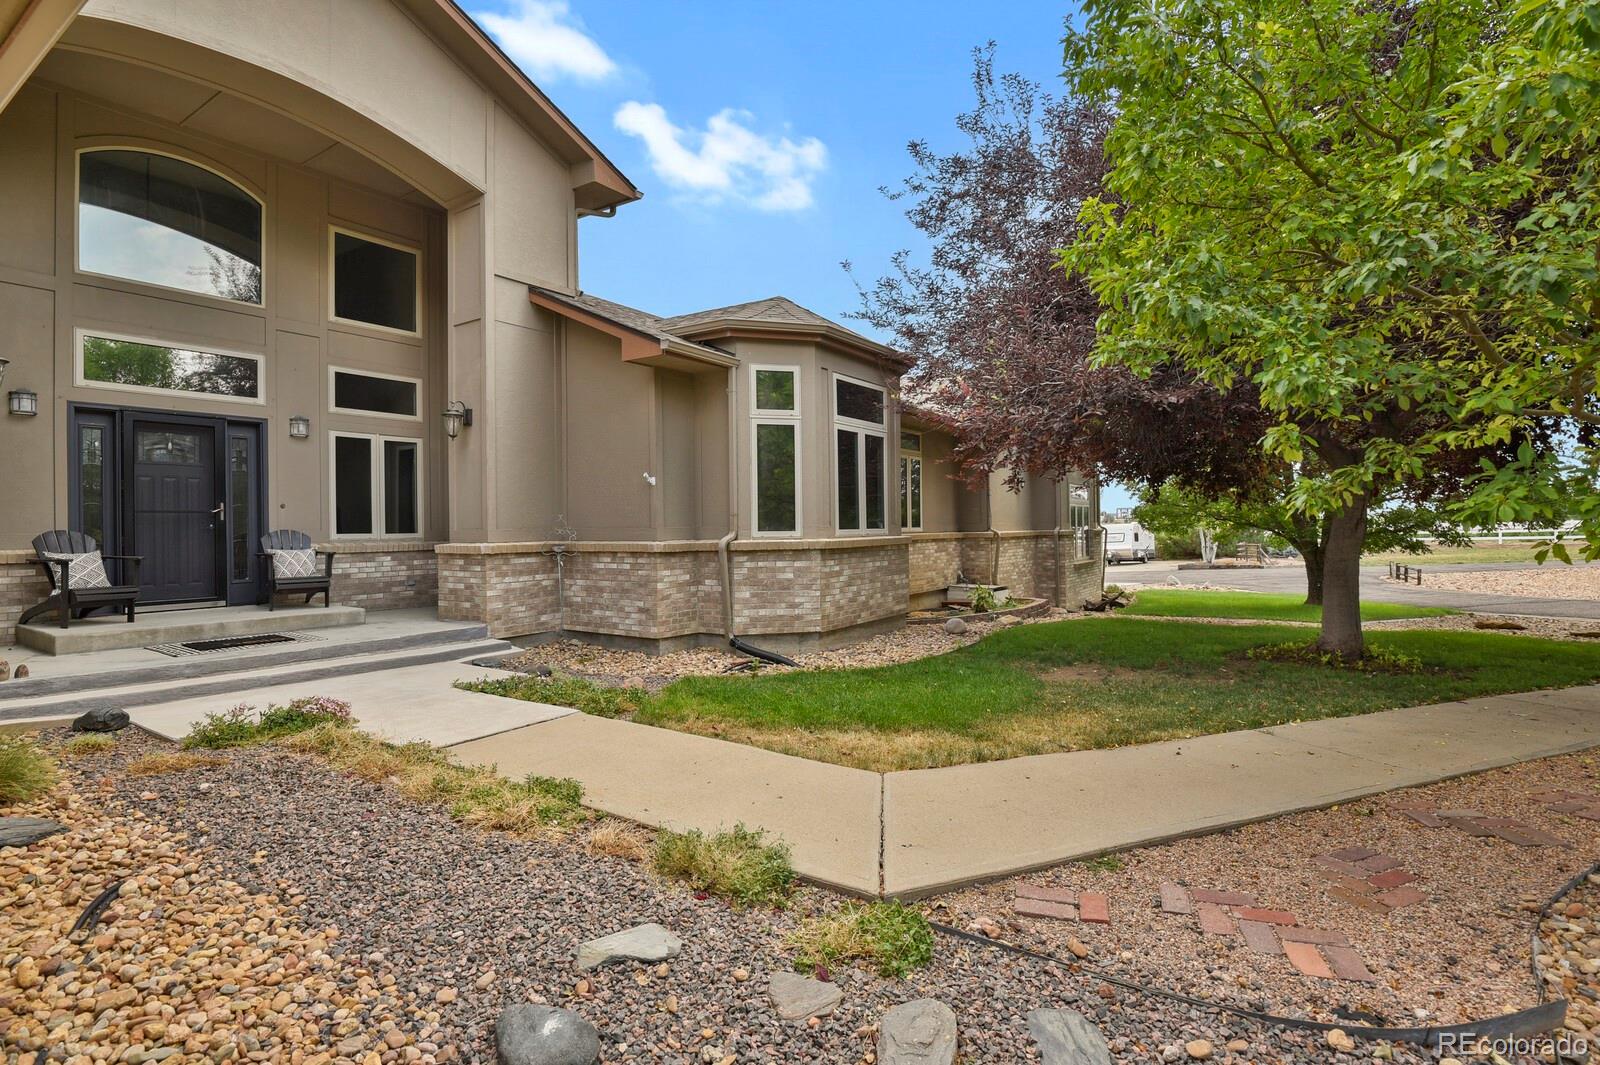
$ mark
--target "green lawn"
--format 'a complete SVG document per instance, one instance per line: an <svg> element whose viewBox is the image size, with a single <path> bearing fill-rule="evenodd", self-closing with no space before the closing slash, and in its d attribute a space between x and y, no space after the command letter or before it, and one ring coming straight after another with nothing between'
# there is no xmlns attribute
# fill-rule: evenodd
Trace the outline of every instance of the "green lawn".
<svg viewBox="0 0 1600 1065"><path fill-rule="evenodd" d="M1161 617L1204 617L1274 621L1318 622L1321 618L1321 607L1305 604L1304 596L1260 593L1160 588L1139 590L1133 604L1124 610L1125 614ZM1457 612L1453 610L1386 603L1362 602L1362 620L1373 621L1438 616Z"/></svg>
<svg viewBox="0 0 1600 1065"><path fill-rule="evenodd" d="M875 669L792 672L762 676L685 678L643 704L636 721L739 741L770 749L879 771L963 763L1074 749L1101 748L1450 700L1477 695L1600 681L1600 647L1479 632L1411 630L1370 632L1369 643L1421 658L1425 673L1371 675L1302 663L1254 661L1244 655L1253 646L1309 639L1304 627L1276 625L1213 625L1118 617L1018 626L943 656Z"/></svg>
<svg viewBox="0 0 1600 1065"><path fill-rule="evenodd" d="M1486 539L1467 547L1436 546L1430 552L1423 554L1411 554L1403 552L1391 552L1370 554L1363 557L1362 564L1372 566L1398 562L1425 567L1458 564L1516 562L1533 563L1536 544L1531 541L1497 543L1492 539ZM1581 541L1568 541L1566 545L1575 559L1586 545Z"/></svg>

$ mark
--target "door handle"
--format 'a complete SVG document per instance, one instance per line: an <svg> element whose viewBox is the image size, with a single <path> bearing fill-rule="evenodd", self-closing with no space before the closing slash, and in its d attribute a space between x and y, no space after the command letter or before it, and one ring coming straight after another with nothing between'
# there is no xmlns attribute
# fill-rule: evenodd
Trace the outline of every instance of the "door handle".
<svg viewBox="0 0 1600 1065"><path fill-rule="evenodd" d="M211 512L214 516L219 518L223 516L225 512L225 503L219 503Z"/></svg>

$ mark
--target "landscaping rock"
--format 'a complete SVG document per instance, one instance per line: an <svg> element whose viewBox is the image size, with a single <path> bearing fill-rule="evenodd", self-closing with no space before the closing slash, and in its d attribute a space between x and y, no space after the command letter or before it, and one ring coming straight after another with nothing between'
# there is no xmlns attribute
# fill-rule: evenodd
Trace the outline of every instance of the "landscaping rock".
<svg viewBox="0 0 1600 1065"><path fill-rule="evenodd" d="M1074 1011L1062 1009L1035 1009L1027 1014L1029 1032L1038 1045L1043 1065L1112 1065L1112 1056L1108 1044L1095 1025L1081 1014Z"/></svg>
<svg viewBox="0 0 1600 1065"><path fill-rule="evenodd" d="M1199 1039L1187 1042L1184 1049L1190 1059L1201 1061L1210 1059L1214 1051L1213 1045L1209 1040Z"/></svg>
<svg viewBox="0 0 1600 1065"><path fill-rule="evenodd" d="M576 964L579 969L592 969L616 959L632 959L646 961L659 961L674 957L681 951L682 941L659 924L648 923L581 944L576 952Z"/></svg>
<svg viewBox="0 0 1600 1065"><path fill-rule="evenodd" d="M572 1011L539 1004L517 1004L502 1013L495 1025L497 1061L503 1065L591 1065L598 1060L601 1048L597 1029L586 1020Z"/></svg>
<svg viewBox="0 0 1600 1065"><path fill-rule="evenodd" d="M953 1065L957 1048L956 1014L949 1007L933 999L921 999L899 1005L888 1011L881 1021L877 1053L879 1065Z"/></svg>
<svg viewBox="0 0 1600 1065"><path fill-rule="evenodd" d="M952 635L961 635L967 633L968 625L964 620L958 617L952 617L945 622L944 627L945 632Z"/></svg>
<svg viewBox="0 0 1600 1065"><path fill-rule="evenodd" d="M769 987L769 993L780 1017L786 1020L805 1020L814 1016L828 1016L842 1001L842 991L833 983L808 978L796 973L779 971L773 975Z"/></svg>
<svg viewBox="0 0 1600 1065"><path fill-rule="evenodd" d="M116 732L128 727L131 719L125 710L113 708L96 708L81 715L73 721L71 727L73 732Z"/></svg>
<svg viewBox="0 0 1600 1065"><path fill-rule="evenodd" d="M32 817L0 817L0 847L24 847L65 830L65 826L47 819Z"/></svg>

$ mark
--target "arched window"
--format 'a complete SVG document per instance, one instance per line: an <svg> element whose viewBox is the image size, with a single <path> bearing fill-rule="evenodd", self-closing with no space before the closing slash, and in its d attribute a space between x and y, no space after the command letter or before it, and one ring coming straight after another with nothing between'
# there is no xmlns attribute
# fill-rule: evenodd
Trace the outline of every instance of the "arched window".
<svg viewBox="0 0 1600 1065"><path fill-rule="evenodd" d="M253 195L209 169L167 155L121 148L88 150L79 153L78 194L78 268L82 271L257 305L262 304L262 204Z"/></svg>

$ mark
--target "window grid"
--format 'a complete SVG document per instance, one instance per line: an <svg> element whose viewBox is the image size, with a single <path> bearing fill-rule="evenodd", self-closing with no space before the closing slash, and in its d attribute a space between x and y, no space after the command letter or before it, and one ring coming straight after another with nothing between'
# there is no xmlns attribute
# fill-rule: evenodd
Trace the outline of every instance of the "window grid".
<svg viewBox="0 0 1600 1065"><path fill-rule="evenodd" d="M423 443L420 439L374 434L333 431L329 433L329 481L331 534L336 539L420 539L425 518L423 486ZM340 441L361 441L366 443L366 528L345 530L341 525L341 502L339 469ZM388 488L388 464L392 457L397 464L408 463L410 486L401 486L392 494ZM413 526L408 532L393 527L406 525ZM409 504L409 515L399 510Z"/></svg>
<svg viewBox="0 0 1600 1065"><path fill-rule="evenodd" d="M751 528L755 536L780 537L800 535L803 520L801 508L802 400L801 374L798 365L751 365L749 378L751 419ZM792 479L790 505L786 507L783 500L776 498L763 499L763 489L770 486L765 477L777 477L781 480L784 471L763 466L764 445L781 447L782 435L762 429L785 427L792 433L790 446L792 461L788 471ZM763 389L782 386L772 378L778 375L788 375L791 398L789 407L761 407ZM785 523L776 519L792 514L792 528L778 528Z"/></svg>
<svg viewBox="0 0 1600 1065"><path fill-rule="evenodd" d="M834 433L834 494L837 534L886 532L887 440L887 389L836 373L832 387ZM876 422L840 413L840 393L847 388L853 391L868 390L878 393L877 407L880 420Z"/></svg>

